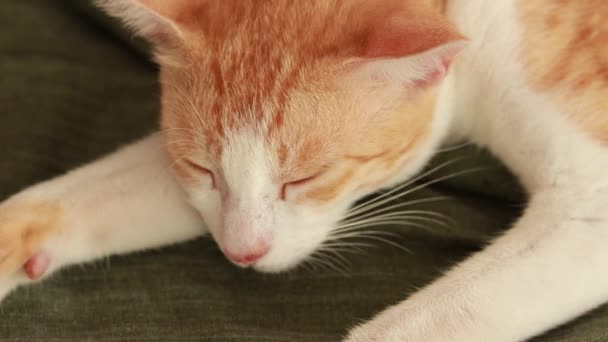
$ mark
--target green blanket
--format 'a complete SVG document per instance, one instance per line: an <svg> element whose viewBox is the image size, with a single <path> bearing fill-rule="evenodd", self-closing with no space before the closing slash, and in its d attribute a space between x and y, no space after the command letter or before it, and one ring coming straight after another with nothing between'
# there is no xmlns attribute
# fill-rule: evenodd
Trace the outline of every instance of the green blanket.
<svg viewBox="0 0 608 342"><path fill-rule="evenodd" d="M145 341L337 341L352 326L369 318L383 308L400 300L482 246L515 219L525 202L522 192L506 171L484 153L470 146L440 153L435 163L457 159L453 165L428 178L432 179L463 170L473 170L461 176L435 184L410 196L406 200L441 195L448 199L418 206L448 215L454 219L446 226L430 223L422 227L380 227L400 234L394 240L406 250L379 243L377 247L347 256L349 263L334 259L333 265L310 270L304 267L282 275L264 275L238 269L228 264L211 240L203 239L161 250L115 257L64 271L42 284L18 290L0 305L0 341L107 341L122 340ZM106 153L155 129L158 110L158 87L155 66L149 62L145 46L94 9L85 0L2 0L0 4L0 183L0 199L32 183L49 178ZM608 341L608 307L604 307L537 340L542 341Z"/></svg>

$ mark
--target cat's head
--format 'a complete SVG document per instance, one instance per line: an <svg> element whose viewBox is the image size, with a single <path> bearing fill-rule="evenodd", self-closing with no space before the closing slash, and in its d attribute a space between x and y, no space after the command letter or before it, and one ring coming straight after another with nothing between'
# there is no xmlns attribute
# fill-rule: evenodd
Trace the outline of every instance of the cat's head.
<svg viewBox="0 0 608 342"><path fill-rule="evenodd" d="M162 101L162 123L175 174L190 196L192 205L199 210L222 251L235 263L262 271L281 271L300 263L330 238L351 205L361 197L411 177L427 162L447 127L447 117L436 110L437 92L449 65L464 45L462 38L444 18L425 7L402 0L285 1L106 0L100 2L155 44L157 59L161 67Z"/></svg>

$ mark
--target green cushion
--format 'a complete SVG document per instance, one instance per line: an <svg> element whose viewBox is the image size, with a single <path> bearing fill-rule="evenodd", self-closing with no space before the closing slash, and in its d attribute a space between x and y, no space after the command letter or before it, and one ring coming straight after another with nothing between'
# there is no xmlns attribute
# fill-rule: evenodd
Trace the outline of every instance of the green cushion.
<svg viewBox="0 0 608 342"><path fill-rule="evenodd" d="M472 147L466 147L439 154L434 165L457 158L455 163L430 179L465 170L474 170L462 176L435 184L410 196L406 200L444 195L448 200L416 206L448 215L454 219L447 227L431 223L423 228L382 227L400 234L396 240L407 252L383 243L360 254L347 254L348 266L336 258L334 267L313 265L280 275L265 275L238 269L228 264L211 240L203 239L161 250L116 257L64 271L42 284L18 290L0 305L0 341L85 341L89 340L178 341L198 340L221 341L336 341L353 325L367 319L386 306L401 300L483 245L513 222L525 203L522 192L504 168L485 153ZM83 0L3 0L0 4L0 129L0 198L5 197L32 183L49 178L106 153L155 129L158 110L157 69L148 60L147 47ZM537 340L542 341L608 341L608 307L604 307Z"/></svg>

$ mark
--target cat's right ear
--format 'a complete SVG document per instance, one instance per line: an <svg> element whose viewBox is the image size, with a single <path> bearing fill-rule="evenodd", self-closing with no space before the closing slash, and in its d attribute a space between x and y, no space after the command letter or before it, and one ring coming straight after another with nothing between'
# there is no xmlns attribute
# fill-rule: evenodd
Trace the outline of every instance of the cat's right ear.
<svg viewBox="0 0 608 342"><path fill-rule="evenodd" d="M398 84L406 87L424 89L438 84L447 74L448 69L455 58L467 46L467 40L459 33L457 29L448 19L434 13L422 12L414 16L409 12L395 12L390 17L384 18L372 26L362 54L356 56L350 65L354 72L350 75L358 79L378 81L389 84Z"/></svg>
<svg viewBox="0 0 608 342"><path fill-rule="evenodd" d="M96 3L108 13L122 20L131 29L148 40L158 45L170 43L174 43L182 39L187 29L188 24L186 21L196 6L200 7L204 1L198 0L96 0Z"/></svg>

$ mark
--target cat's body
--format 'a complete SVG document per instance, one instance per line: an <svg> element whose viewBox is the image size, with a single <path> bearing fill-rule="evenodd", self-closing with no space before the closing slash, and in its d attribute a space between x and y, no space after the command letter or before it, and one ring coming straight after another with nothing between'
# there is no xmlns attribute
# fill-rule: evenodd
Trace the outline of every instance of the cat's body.
<svg viewBox="0 0 608 342"><path fill-rule="evenodd" d="M20 193L0 206L0 297L17 286L66 265L98 257L181 241L204 234L202 219L228 258L237 264L263 271L279 271L298 264L326 240L340 236L334 228L356 198L402 181L419 171L443 140L468 139L491 150L517 175L530 194L528 209L509 232L432 284L351 333L349 341L514 341L530 337L568 320L608 300L608 277L602 271L608 260L608 222L604 212L608 204L608 116L605 99L608 94L608 29L601 19L608 9L603 1L512 0L384 1L289 2L121 1L104 1L113 13L124 18L159 46L158 59L162 66L164 150L161 136L150 137L105 159ZM166 170L172 165L174 177Z"/></svg>

